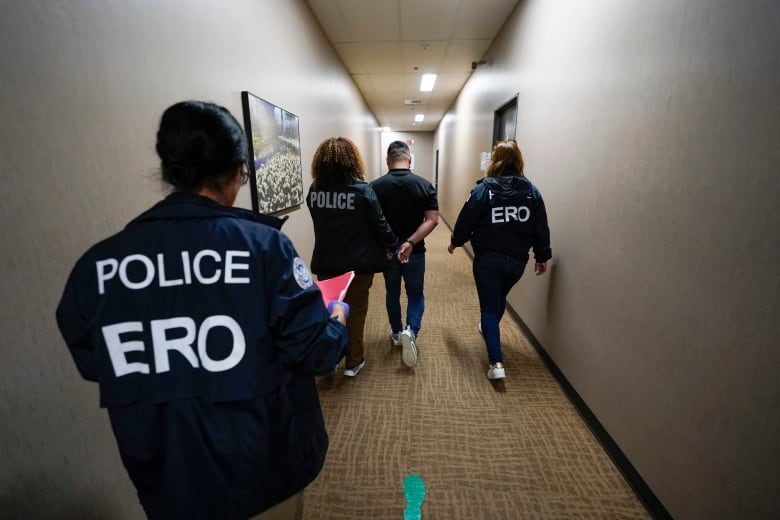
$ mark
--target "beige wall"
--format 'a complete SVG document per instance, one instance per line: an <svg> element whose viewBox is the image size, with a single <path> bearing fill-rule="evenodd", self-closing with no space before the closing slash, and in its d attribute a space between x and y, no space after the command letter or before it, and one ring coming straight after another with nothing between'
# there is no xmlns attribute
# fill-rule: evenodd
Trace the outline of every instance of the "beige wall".
<svg viewBox="0 0 780 520"><path fill-rule="evenodd" d="M301 0L189 0L185 2L150 0L115 2L79 0L32 2L13 0L0 3L0 62L3 76L0 96L0 147L3 166L3 194L0 205L3 247L0 256L0 333L0 518L143 518L133 489L121 465L105 413L98 409L96 387L81 380L55 327L54 312L67 275L77 257L91 244L121 229L135 215L162 197L154 148L154 133L163 109L182 99L205 99L227 106L242 122L240 92L246 89L300 116L305 189L308 189L311 157L315 148L325 137L343 135L354 139L369 161L378 161L379 139L375 120ZM311 224L306 208L293 212L284 227L303 257L309 259L312 247ZM237 205L251 207L248 189L243 189Z"/></svg>
<svg viewBox="0 0 780 520"><path fill-rule="evenodd" d="M770 518L780 511L778 481L780 462L780 386L776 375L780 366L780 281L778 235L780 227L780 145L780 82L780 4L773 0L599 1L529 0L520 4L488 54L486 66L478 68L439 128L434 146L441 149L439 191L443 215L452 224L478 172L478 154L491 146L493 111L518 92L518 139L526 160L526 174L542 190L550 217L554 264L548 276L536 279L529 271L510 296L511 303L675 519Z"/></svg>

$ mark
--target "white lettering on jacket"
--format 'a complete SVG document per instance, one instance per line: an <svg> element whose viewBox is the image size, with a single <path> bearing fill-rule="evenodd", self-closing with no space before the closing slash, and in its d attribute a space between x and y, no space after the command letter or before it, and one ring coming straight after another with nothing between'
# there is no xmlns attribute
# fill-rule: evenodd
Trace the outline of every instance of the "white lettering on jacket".
<svg viewBox="0 0 780 520"><path fill-rule="evenodd" d="M518 207L511 206L507 207L495 207L491 209L491 223L503 223L513 221L525 222L529 220L530 216L530 209L522 205Z"/></svg>
<svg viewBox="0 0 780 520"><path fill-rule="evenodd" d="M154 261L143 254L131 254L121 259L111 258L96 261L98 293L104 295L106 282L117 277L127 289L138 290L148 287L156 280L159 287L166 287L182 285L191 285L193 281L205 285L215 284L221 280L226 284L250 284L250 278L241 275L249 270L249 263L240 259L250 257L250 252L245 250L229 250L224 253L224 261L219 252L207 249L197 252L191 259L188 251L182 251L177 255L166 256L162 253L157 254ZM168 278L171 272L180 272L180 278ZM131 279L128 270L132 265L135 278ZM223 264L223 268L218 267Z"/></svg>
<svg viewBox="0 0 780 520"><path fill-rule="evenodd" d="M326 208L331 209L347 209L351 210L355 209L354 198L355 200L355 193L327 192L323 192L311 191L309 197L309 203L310 207Z"/></svg>
<svg viewBox="0 0 780 520"><path fill-rule="evenodd" d="M240 326L231 316L221 315L207 317L198 328L190 317L179 317L150 321L150 326L154 359L154 372L158 374L170 371L170 360L171 352L177 352L194 368L201 367L210 372L221 372L229 370L240 363L246 352L246 339ZM143 323L139 321L119 323L102 327L103 336L116 377L134 373L149 374L151 370L149 364L141 362L128 362L127 354L131 352L146 352L146 346L143 341L133 340L123 340L122 336L131 333L141 333L144 329ZM207 350L207 343L209 332L218 327L226 328L232 336L232 347L230 353L224 359L216 360L210 357ZM179 328L176 334L169 336L168 332ZM197 340L197 352L192 346Z"/></svg>

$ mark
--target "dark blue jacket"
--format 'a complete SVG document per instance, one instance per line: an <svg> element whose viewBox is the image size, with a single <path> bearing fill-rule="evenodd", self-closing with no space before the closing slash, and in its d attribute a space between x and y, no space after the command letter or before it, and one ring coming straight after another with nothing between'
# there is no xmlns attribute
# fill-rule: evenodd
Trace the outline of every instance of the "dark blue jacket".
<svg viewBox="0 0 780 520"><path fill-rule="evenodd" d="M175 193L132 221L124 230L92 247L74 266L57 311L58 325L83 378L99 383L101 407L107 407L124 465L136 487L142 505L150 518L247 518L298 492L315 478L323 465L328 443L313 375L327 374L347 350L346 328L330 317L308 271L288 239L278 230L282 221L237 208L226 207L198 195Z"/></svg>
<svg viewBox="0 0 780 520"><path fill-rule="evenodd" d="M541 194L535 186L526 178L514 172L505 172L502 176L495 178L489 177L480 182L471 192L458 217L451 236L451 243L456 246L461 246L470 239L475 254L490 252L500 253L527 261L529 249L533 248L536 262L545 262L551 258L550 235L545 207Z"/></svg>

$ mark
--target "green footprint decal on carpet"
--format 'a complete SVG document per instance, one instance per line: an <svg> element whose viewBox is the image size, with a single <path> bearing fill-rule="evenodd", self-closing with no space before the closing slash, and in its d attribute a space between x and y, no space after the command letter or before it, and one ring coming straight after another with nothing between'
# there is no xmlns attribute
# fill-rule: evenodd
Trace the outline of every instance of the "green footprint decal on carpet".
<svg viewBox="0 0 780 520"><path fill-rule="evenodd" d="M404 493L407 502L407 506L404 512L404 520L421 520L421 506L425 497L425 486L423 480L419 475L409 474L404 481Z"/></svg>

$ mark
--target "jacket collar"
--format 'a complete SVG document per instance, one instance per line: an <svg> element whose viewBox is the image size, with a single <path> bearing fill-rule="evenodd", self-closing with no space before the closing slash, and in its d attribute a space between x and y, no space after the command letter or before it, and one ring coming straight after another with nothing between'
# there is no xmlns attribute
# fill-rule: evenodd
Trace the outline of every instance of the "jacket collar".
<svg viewBox="0 0 780 520"><path fill-rule="evenodd" d="M233 218L252 221L267 225L279 230L287 218L282 219L241 208L224 206L206 197L192 193L180 192L174 192L137 217L129 223L128 227L140 222L165 219Z"/></svg>

